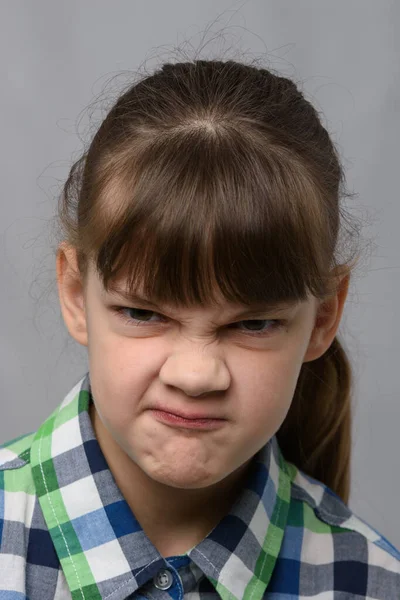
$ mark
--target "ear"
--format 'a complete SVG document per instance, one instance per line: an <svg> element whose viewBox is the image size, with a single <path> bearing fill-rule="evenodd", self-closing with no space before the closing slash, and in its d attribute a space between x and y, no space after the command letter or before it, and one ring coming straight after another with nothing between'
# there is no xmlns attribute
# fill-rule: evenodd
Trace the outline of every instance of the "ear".
<svg viewBox="0 0 400 600"><path fill-rule="evenodd" d="M326 300L322 301L318 306L315 318L315 323L307 350L304 357L303 362L309 362L320 358L329 348L337 334L349 288L350 275L349 273L338 280L337 293Z"/></svg>
<svg viewBox="0 0 400 600"><path fill-rule="evenodd" d="M58 291L62 315L66 326L71 336L80 344L86 346L88 345L87 324L86 318L84 289L78 267L76 253L75 249L63 242L59 247L57 251L56 266Z"/></svg>

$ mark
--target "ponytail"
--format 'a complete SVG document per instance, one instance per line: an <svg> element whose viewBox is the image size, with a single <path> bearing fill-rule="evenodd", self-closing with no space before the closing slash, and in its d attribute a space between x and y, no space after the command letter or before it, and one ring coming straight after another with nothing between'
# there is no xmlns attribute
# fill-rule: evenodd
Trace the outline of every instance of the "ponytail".
<svg viewBox="0 0 400 600"><path fill-rule="evenodd" d="M351 402L352 370L346 352L336 336L329 348L319 359L303 364L298 380L292 403L286 418L277 434L279 444L285 459L310 476L322 482L332 489L347 504L350 492L351 417Z"/></svg>

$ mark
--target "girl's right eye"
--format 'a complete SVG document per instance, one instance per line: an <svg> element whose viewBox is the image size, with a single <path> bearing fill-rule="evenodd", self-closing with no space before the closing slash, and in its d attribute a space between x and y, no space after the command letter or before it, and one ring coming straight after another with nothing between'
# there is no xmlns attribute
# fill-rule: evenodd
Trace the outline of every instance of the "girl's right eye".
<svg viewBox="0 0 400 600"><path fill-rule="evenodd" d="M132 318L132 317L126 315L126 312L135 313L146 313L149 315L156 315L165 320L167 318L162 315L153 311L138 308L126 307L113 307L113 310L124 323L129 326L144 326L148 323L151 325L156 323L149 320L140 321L140 315ZM256 323L267 323L271 325L267 329L242 331L242 333L252 336L269 336L278 330L283 329L287 321L274 319L254 319L245 321L247 320L237 322L230 325L230 327L238 325L241 323L245 324Z"/></svg>
<svg viewBox="0 0 400 600"><path fill-rule="evenodd" d="M130 325L134 324L138 326L143 325L148 321L145 320L143 321L136 317L130 317L126 316L125 311L144 313L147 313L153 315L159 314L149 310L137 308L127 307L115 307L114 309L118 316L123 319L124 322Z"/></svg>

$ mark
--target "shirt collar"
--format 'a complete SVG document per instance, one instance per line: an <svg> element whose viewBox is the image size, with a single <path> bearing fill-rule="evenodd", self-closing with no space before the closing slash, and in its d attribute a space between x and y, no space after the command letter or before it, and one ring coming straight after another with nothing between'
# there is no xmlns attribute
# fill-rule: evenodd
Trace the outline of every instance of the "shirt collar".
<svg viewBox="0 0 400 600"><path fill-rule="evenodd" d="M38 430L32 443L31 462L36 491L44 517L68 584L73 597L104 599L112 594L114 600L122 600L155 577L160 569L172 566L157 550L147 537L123 497L110 471L95 436L88 411L91 400L90 378L88 373L71 390L60 405ZM290 500L291 482L287 466L274 436L254 457L247 481L242 492L230 511L204 539L187 553L192 562L193 586L203 572L222 599L243 598L261 598L268 584L279 553L286 524Z"/></svg>

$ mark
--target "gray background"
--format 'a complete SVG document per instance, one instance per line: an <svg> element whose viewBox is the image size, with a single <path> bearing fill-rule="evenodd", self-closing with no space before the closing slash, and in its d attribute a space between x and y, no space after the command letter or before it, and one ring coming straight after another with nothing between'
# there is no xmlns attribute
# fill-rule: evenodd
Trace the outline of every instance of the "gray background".
<svg viewBox="0 0 400 600"><path fill-rule="evenodd" d="M400 415L397 373L399 362L400 319L396 308L400 298L398 217L399 125L399 49L400 3L381 0L287 1L250 0L242 3L218 0L122 1L25 1L0 2L0 48L1 102L0 303L0 440L4 441L36 429L87 369L86 350L70 339L61 317L56 289L53 226L57 197L72 160L78 158L84 140L94 131L110 103L136 70L144 66L148 71L165 60L174 60L175 48L184 49L190 59L196 50L201 58L260 58L285 75L302 82L308 98L316 105L343 157L349 189L359 194L348 207L365 221L363 239L373 239L371 254L353 281L340 329L351 356L355 379L351 508L400 547L398 449Z"/></svg>

